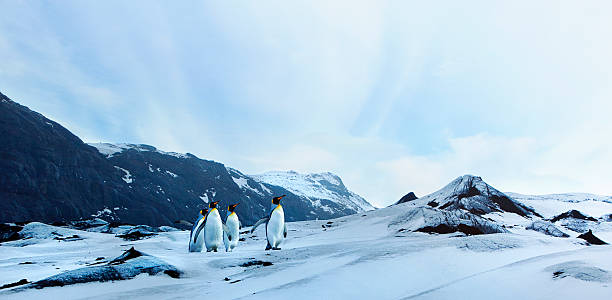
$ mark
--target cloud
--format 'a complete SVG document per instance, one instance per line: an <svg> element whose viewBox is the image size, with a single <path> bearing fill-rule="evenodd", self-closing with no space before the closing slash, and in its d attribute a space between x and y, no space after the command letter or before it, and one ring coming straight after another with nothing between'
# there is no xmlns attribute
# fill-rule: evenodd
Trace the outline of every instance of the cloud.
<svg viewBox="0 0 612 300"><path fill-rule="evenodd" d="M363 2L261 1L237 5L230 2L73 2L62 3L6 2L0 24L0 88L7 95L63 124L87 141L147 143L168 151L190 152L207 159L216 160L251 174L276 169L310 172L332 171L340 175L348 186L379 206L391 203L410 190L426 195L466 172L478 175L503 190L533 193L583 191L609 194L611 143L609 139L612 89L612 25L608 13L610 4L506 2L469 4L463 3Z"/></svg>

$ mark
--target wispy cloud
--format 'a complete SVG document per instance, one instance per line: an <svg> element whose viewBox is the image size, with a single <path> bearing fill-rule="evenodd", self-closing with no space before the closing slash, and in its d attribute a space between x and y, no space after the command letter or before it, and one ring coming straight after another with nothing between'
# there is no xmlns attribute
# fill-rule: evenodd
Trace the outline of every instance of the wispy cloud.
<svg viewBox="0 0 612 300"><path fill-rule="evenodd" d="M0 87L7 95L61 122L85 140L148 143L167 150L189 152L253 173L274 169L293 169L299 171L335 171L343 177L348 186L379 206L391 203L410 190L427 194L462 173L476 173L503 189L534 193L585 191L610 194L610 174L603 167L612 163L609 116L612 111L612 39L612 6L606 2L594 3L514 1L510 2L436 3L328 1L261 1L249 3L211 2L24 2L4 2L0 26Z"/></svg>

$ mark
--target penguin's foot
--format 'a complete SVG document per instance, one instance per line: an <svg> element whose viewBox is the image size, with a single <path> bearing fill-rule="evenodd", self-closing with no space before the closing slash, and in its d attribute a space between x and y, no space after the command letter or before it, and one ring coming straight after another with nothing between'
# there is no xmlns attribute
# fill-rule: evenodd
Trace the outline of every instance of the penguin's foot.
<svg viewBox="0 0 612 300"><path fill-rule="evenodd" d="M281 250L281 248L279 247L272 247L272 250Z"/></svg>

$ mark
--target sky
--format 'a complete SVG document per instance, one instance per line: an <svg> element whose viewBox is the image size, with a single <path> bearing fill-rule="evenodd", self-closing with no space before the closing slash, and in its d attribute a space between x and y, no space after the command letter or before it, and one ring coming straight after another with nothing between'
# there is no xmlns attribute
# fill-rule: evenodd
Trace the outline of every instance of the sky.
<svg viewBox="0 0 612 300"><path fill-rule="evenodd" d="M462 174L478 175L498 190L531 194L582 192L612 195L612 10L610 1L370 1L0 1L0 92L60 123L87 142L120 142L149 144L166 151L187 152L234 167L249 175L278 169L305 172L332 172L340 175L346 186L379 207L391 204L412 190L419 196L434 192Z"/></svg>

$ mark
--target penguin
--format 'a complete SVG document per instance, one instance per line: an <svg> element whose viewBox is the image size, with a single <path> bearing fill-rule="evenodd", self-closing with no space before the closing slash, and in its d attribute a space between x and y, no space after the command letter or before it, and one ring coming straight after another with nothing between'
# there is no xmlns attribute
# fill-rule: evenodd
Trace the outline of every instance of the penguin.
<svg viewBox="0 0 612 300"><path fill-rule="evenodd" d="M226 252L231 252L237 245L239 240L239 236L240 222L238 217L235 211L236 206L240 203L236 203L228 206L226 221L224 225L224 241Z"/></svg>
<svg viewBox="0 0 612 300"><path fill-rule="evenodd" d="M200 210L198 218L194 223L190 235L189 252L201 252L204 246L204 238L202 230L204 227L206 216L208 212L208 208Z"/></svg>
<svg viewBox="0 0 612 300"><path fill-rule="evenodd" d="M273 197L270 211L268 217L263 218L258 221L251 230L252 234L258 226L266 222L266 235L268 243L265 250L280 250L280 245L283 240L287 235L287 230L284 218L284 211L280 203L281 199L287 195L283 195L278 197Z"/></svg>
<svg viewBox="0 0 612 300"><path fill-rule="evenodd" d="M223 242L223 224L218 210L216 207L219 201L209 203L209 210L206 217L204 228L204 237L207 253L212 251L217 252L220 247L221 249Z"/></svg>

